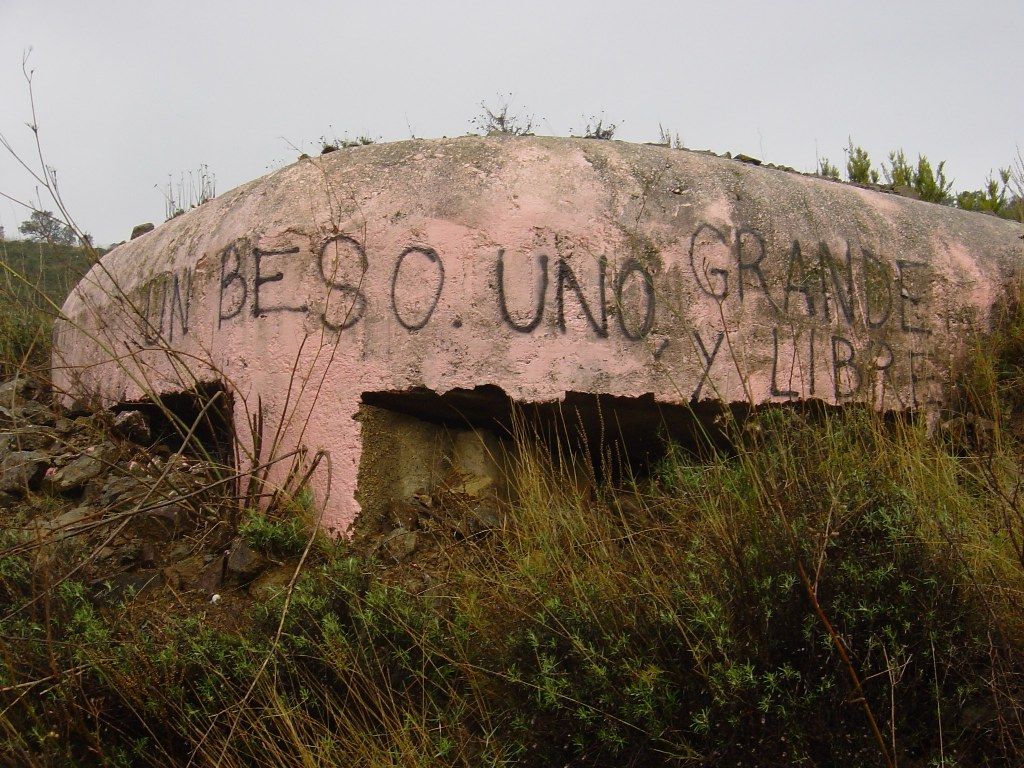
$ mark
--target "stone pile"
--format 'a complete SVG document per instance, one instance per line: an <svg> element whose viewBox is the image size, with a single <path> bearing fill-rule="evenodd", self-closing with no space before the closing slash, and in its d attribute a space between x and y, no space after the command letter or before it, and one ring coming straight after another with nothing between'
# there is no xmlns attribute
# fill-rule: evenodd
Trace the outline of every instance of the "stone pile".
<svg viewBox="0 0 1024 768"><path fill-rule="evenodd" d="M234 495L233 469L169 448L151 428L151 419L143 410L103 411L85 415L69 414L53 403L46 389L23 377L0 384L0 510L5 530L18 532L14 541L4 542L20 552L32 547L61 574L73 570L93 586L97 598L118 600L135 593L151 594L160 587L224 604L221 597L258 596L284 588L294 571L295 562L286 563L256 549L239 534L239 507ZM360 546L385 567L401 566L427 586L429 566L446 544L472 544L504 526L500 476L484 467L470 472L448 464L444 475L429 483L429 473L409 473L408 479L423 483L364 521ZM402 456L415 463L413 447L405 446ZM467 435L459 443L466 454Z"/></svg>
<svg viewBox="0 0 1024 768"><path fill-rule="evenodd" d="M50 406L48 393L28 379L20 378L0 384L0 510L7 528L20 531L18 548L37 547L52 561L69 567L77 557L86 578L96 577L96 589L118 595L163 583L177 589L219 590L225 582L244 583L256 577L271 564L232 535L226 512L232 508L230 470L151 442L149 420L141 411L103 412L73 418Z"/></svg>

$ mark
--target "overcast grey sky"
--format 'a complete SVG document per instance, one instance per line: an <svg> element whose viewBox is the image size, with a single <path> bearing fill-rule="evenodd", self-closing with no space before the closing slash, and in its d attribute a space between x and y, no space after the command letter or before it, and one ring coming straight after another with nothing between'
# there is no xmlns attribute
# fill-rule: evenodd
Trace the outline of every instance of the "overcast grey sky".
<svg viewBox="0 0 1024 768"><path fill-rule="evenodd" d="M679 133L687 147L749 154L812 171L817 153L842 166L847 136L868 149L876 163L895 147L945 160L956 189L974 188L1024 146L1024 13L1023 0L896 2L767 2L443 1L286 2L0 0L0 130L19 150L32 157L28 96L21 72L21 53L30 47L41 136L49 164L57 168L64 199L76 220L100 245L126 238L135 223L163 221L165 201L157 187L202 164L210 166L219 193L296 160L291 144L311 152L321 134L366 134L383 141L467 133L482 101L509 93L534 119L538 134L581 132L592 114L618 124L617 139L656 141L660 123ZM18 197L35 197L33 181L6 156L0 158L0 191ZM0 223L11 237L27 212L0 200Z"/></svg>

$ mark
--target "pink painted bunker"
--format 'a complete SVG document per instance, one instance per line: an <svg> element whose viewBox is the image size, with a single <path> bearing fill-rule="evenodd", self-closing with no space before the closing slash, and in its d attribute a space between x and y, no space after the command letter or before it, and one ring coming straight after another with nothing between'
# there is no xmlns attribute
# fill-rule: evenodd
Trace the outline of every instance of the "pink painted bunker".
<svg viewBox="0 0 1024 768"><path fill-rule="evenodd" d="M467 137L355 147L298 163L233 190L112 251L82 280L67 300L54 334L53 378L66 400L106 407L217 385L229 394L239 456L253 453L252 417L259 406L264 425L259 462L270 464L270 479L279 482L321 456L310 481L328 529L344 534L362 509L379 509L456 464L470 474L490 476L497 453L494 435L474 430L499 402L552 403L594 395L633 405L620 430L655 430L657 409L706 403L861 402L898 411L941 402L944 372L970 334L985 326L1002 286L1024 261L1020 225L990 217L701 153L607 141L529 137ZM389 442L383 435L396 429L416 438Z"/></svg>

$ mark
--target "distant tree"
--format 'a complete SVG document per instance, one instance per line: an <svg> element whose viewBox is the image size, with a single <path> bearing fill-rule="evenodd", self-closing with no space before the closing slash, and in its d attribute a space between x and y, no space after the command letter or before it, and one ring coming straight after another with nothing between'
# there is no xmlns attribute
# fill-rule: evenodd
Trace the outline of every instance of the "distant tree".
<svg viewBox="0 0 1024 768"><path fill-rule="evenodd" d="M4 228L1 224L0 227L0 242L6 241L5 240L5 232Z"/></svg>
<svg viewBox="0 0 1024 768"><path fill-rule="evenodd" d="M74 245L78 239L72 228L54 216L52 212L36 210L32 212L31 217L19 225L19 231L30 240L38 242L45 242L63 245Z"/></svg>

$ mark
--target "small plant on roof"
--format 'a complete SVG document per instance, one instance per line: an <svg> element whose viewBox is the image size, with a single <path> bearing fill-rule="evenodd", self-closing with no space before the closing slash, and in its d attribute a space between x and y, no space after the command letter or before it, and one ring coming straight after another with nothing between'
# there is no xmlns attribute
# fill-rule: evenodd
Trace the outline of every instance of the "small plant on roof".
<svg viewBox="0 0 1024 768"><path fill-rule="evenodd" d="M889 152L889 161L890 165L887 168L883 163L883 172L888 183L895 187L903 186L908 187L914 187L914 173L913 168L907 159L904 151L901 149Z"/></svg>
<svg viewBox="0 0 1024 768"><path fill-rule="evenodd" d="M670 148L679 149L685 149L684 145L678 132L673 133L669 128L662 126L659 122L659 144Z"/></svg>
<svg viewBox="0 0 1024 768"><path fill-rule="evenodd" d="M212 199L216 196L216 178L206 164L201 164L196 171L189 171L187 176L182 172L176 184L169 173L166 188L160 189L165 199L165 221L181 215L187 211L197 207Z"/></svg>
<svg viewBox="0 0 1024 768"><path fill-rule="evenodd" d="M1010 218L1013 218L1024 223L1024 156L1018 147L1016 157L1011 166L1010 182L1012 187L1013 197L1009 204L1010 214Z"/></svg>
<svg viewBox="0 0 1024 768"><path fill-rule="evenodd" d="M331 135L322 135L319 140L321 147L320 154L326 154L341 149L375 144L375 140L366 134L361 134L353 139L349 139L347 133L340 139L334 134L332 129Z"/></svg>
<svg viewBox="0 0 1024 768"><path fill-rule="evenodd" d="M498 108L492 109L486 102L481 101L480 106L483 111L471 121L476 130L484 135L502 135L523 136L532 135L534 116L527 117L521 113L512 112L513 95L509 94L505 97L500 98Z"/></svg>
<svg viewBox="0 0 1024 768"><path fill-rule="evenodd" d="M617 128L617 124L605 122L605 118L603 114L599 116L592 116L586 125L583 137L586 138L602 140L611 140Z"/></svg>
<svg viewBox="0 0 1024 768"><path fill-rule="evenodd" d="M1008 196L1011 177L1011 169L1007 168L998 170L998 179L989 174L985 187L974 191L963 191L957 197L957 206L963 209L991 213L1002 216L1012 207L1010 198Z"/></svg>
<svg viewBox="0 0 1024 768"><path fill-rule="evenodd" d="M920 155L916 167L911 164L902 149L889 153L890 167L883 166L883 173L888 183L894 187L906 187L914 190L922 200L943 204L953 203L951 192L953 181L945 179L944 170L945 161L941 161L934 169L926 156Z"/></svg>
<svg viewBox="0 0 1024 768"><path fill-rule="evenodd" d="M848 138L847 157L847 176L850 182L862 184L879 184L880 177L878 171L872 167L870 158L866 150L859 146L853 145L852 138Z"/></svg>
<svg viewBox="0 0 1024 768"><path fill-rule="evenodd" d="M840 173L838 167L833 164L826 158L820 158L818 166L818 175L822 177L834 180L840 180Z"/></svg>

